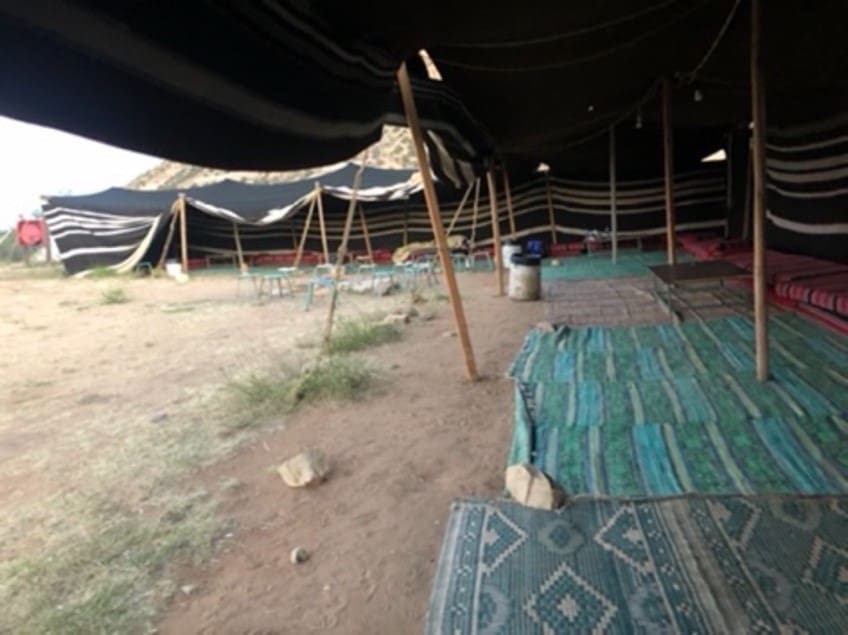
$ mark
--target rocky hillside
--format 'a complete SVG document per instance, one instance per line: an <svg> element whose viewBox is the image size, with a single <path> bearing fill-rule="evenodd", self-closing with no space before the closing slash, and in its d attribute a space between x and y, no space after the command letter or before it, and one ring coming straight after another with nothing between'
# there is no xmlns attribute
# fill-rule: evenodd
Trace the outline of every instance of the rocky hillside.
<svg viewBox="0 0 848 635"><path fill-rule="evenodd" d="M126 186L130 188L151 190L156 189L183 188L208 184L228 179L252 183L275 183L299 180L319 175L335 169L336 165L296 171L261 172L255 171L230 171L206 168L170 161L165 161L135 178ZM385 168L416 168L413 144L407 128L390 126L385 126L381 140L370 149L368 157L368 165Z"/></svg>

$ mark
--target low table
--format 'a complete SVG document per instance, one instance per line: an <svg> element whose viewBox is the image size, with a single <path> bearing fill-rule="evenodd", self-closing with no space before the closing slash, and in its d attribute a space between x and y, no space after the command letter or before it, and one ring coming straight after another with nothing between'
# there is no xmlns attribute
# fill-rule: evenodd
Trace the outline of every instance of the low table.
<svg viewBox="0 0 848 635"><path fill-rule="evenodd" d="M698 309L729 307L737 306L741 303L728 303L718 297L718 303L697 305L688 301L680 291L682 287L701 290L715 287L719 290L726 290L725 281L729 279L739 279L752 276L750 272L730 262L718 260L672 264L656 265L648 267L654 276L655 295L673 317L678 318L675 304L696 313ZM658 283L662 285L663 289L659 288ZM749 304L745 299L744 306Z"/></svg>

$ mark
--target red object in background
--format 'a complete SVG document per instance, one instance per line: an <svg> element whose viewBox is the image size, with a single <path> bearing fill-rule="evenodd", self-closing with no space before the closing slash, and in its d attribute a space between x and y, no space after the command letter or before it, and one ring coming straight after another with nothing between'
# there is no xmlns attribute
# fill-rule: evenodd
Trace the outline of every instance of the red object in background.
<svg viewBox="0 0 848 635"><path fill-rule="evenodd" d="M16 228L17 244L23 247L34 247L44 245L46 242L47 230L44 221L41 219L28 220L20 219L17 224Z"/></svg>

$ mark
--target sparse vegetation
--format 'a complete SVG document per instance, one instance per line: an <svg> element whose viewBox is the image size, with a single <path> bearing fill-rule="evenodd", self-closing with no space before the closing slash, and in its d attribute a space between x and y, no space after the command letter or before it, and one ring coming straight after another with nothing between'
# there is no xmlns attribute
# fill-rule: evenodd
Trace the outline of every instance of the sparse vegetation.
<svg viewBox="0 0 848 635"><path fill-rule="evenodd" d="M400 339L401 334L396 326L379 322L377 316L354 319L342 320L335 326L328 351L332 354L348 353L364 349Z"/></svg>
<svg viewBox="0 0 848 635"><path fill-rule="evenodd" d="M15 559L4 564L0 571L0 602L4 606L0 629L18 633L149 633L156 619L158 604L174 594L173 584L163 581L163 574L169 563L176 561L200 562L210 554L216 539L222 534L223 528L205 491L186 495L173 496L150 503L143 509L129 510L110 503L85 503L80 508L64 510L77 526L75 539L63 541L39 556Z"/></svg>
<svg viewBox="0 0 848 635"><path fill-rule="evenodd" d="M280 364L272 370L252 372L241 378L231 381L228 386L234 417L230 427L238 429L262 425L271 416L288 413L305 404L325 400L354 400L360 398L374 383L377 374L375 369L362 361L341 355L333 355L324 358L313 364L298 368L287 364Z"/></svg>
<svg viewBox="0 0 848 635"><path fill-rule="evenodd" d="M96 268L89 269L86 274L86 277L93 279L111 278L118 277L119 274L113 269L108 267L94 267Z"/></svg>
<svg viewBox="0 0 848 635"><path fill-rule="evenodd" d="M101 293L101 303L105 305L121 304L129 301L129 298L126 293L125 290L119 287L113 287L106 290Z"/></svg>

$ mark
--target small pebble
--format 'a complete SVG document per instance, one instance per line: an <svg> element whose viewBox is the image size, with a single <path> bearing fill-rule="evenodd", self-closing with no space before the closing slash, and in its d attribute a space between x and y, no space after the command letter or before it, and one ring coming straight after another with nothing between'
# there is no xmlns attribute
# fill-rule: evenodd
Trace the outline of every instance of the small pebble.
<svg viewBox="0 0 848 635"><path fill-rule="evenodd" d="M299 564L307 561L311 557L307 550L302 547L295 547L290 553L290 560L292 564Z"/></svg>

